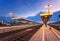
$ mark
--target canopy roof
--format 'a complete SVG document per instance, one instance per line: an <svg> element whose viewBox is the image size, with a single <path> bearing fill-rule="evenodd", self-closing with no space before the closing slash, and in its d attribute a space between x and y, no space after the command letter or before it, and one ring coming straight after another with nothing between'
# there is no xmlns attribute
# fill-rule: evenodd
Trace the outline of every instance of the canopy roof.
<svg viewBox="0 0 60 41"><path fill-rule="evenodd" d="M22 18L11 18L13 20L17 20L24 21L33 22L31 20L27 20Z"/></svg>
<svg viewBox="0 0 60 41"><path fill-rule="evenodd" d="M13 20L23 20L23 18L10 18Z"/></svg>
<svg viewBox="0 0 60 41"><path fill-rule="evenodd" d="M53 15L53 12L51 12L48 14L49 13L40 14L40 16L46 16Z"/></svg>

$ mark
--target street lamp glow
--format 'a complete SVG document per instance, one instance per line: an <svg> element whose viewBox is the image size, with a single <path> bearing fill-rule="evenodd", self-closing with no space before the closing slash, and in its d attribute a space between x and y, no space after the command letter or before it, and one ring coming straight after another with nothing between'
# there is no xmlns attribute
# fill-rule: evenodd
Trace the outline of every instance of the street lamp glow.
<svg viewBox="0 0 60 41"><path fill-rule="evenodd" d="M9 16L13 16L13 12L12 14L10 11Z"/></svg>
<svg viewBox="0 0 60 41"><path fill-rule="evenodd" d="M52 6L53 5L49 4L44 7L47 8L48 8Z"/></svg>

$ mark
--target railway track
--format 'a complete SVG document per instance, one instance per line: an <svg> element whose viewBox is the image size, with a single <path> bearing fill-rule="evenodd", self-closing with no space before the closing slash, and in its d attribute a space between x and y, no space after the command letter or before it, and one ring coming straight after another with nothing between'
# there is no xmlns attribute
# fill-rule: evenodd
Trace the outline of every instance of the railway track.
<svg viewBox="0 0 60 41"><path fill-rule="evenodd" d="M13 31L9 33L0 34L0 41L28 41L34 34L40 27L41 26L35 26L31 27L24 29L16 31Z"/></svg>
<svg viewBox="0 0 60 41"><path fill-rule="evenodd" d="M55 29L56 28L51 27L51 29L49 29L50 26L45 27L45 26L40 27L42 26L32 26L34 27L25 28L27 29L22 29L17 31L13 31L8 33L2 34L0 35L1 37L0 36L0 41L60 41L60 31Z"/></svg>

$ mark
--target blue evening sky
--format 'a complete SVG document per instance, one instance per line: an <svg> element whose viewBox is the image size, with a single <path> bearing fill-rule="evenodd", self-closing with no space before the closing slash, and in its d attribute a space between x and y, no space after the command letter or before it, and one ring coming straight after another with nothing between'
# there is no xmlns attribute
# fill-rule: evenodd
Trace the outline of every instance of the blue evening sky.
<svg viewBox="0 0 60 41"><path fill-rule="evenodd" d="M51 11L55 12L60 10L60 0L0 0L0 16L9 16L9 13L11 13L15 16L20 17L24 17L25 18L31 16L33 16L40 12L44 12L48 10L44 7L46 4L52 4L53 5L50 10Z"/></svg>

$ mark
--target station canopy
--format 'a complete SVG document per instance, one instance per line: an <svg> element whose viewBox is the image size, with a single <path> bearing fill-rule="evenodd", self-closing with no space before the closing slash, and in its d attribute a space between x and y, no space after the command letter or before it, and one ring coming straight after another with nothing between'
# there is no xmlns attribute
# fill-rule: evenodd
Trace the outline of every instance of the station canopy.
<svg viewBox="0 0 60 41"><path fill-rule="evenodd" d="M41 17L44 24L47 24L48 21L53 14L53 12L49 12L49 13L40 14Z"/></svg>
<svg viewBox="0 0 60 41"><path fill-rule="evenodd" d="M27 20L22 18L10 18L13 20L18 20L22 21L33 22L31 20Z"/></svg>

